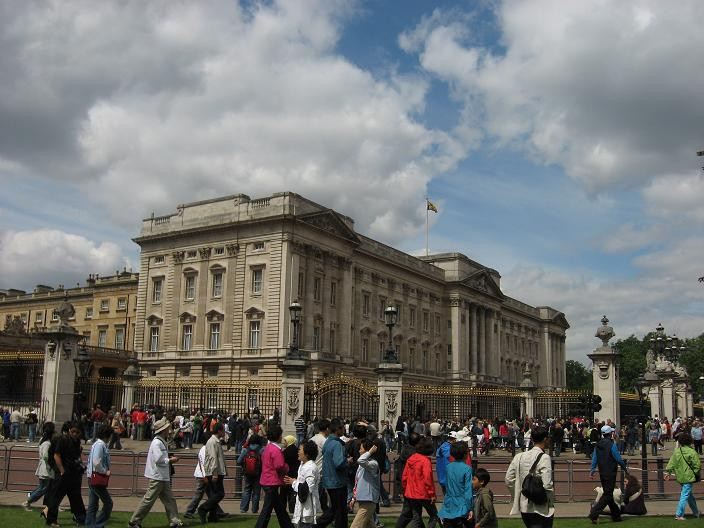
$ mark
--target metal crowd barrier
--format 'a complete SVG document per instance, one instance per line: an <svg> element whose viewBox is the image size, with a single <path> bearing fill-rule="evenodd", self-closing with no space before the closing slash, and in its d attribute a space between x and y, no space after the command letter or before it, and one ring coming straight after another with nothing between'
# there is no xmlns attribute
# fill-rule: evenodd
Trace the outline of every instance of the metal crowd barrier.
<svg viewBox="0 0 704 528"><path fill-rule="evenodd" d="M556 502L589 501L595 499L594 487L601 485L597 474L593 480L589 476L591 461L585 459L567 459L553 458L553 476ZM31 491L37 484L35 473L38 461L38 451L36 447L18 445L8 446L0 444L0 491L21 492ZM143 476L147 453L123 450L111 450L111 466L110 493L115 496L140 496L146 491L147 479ZM664 477L667 459L661 457L648 459L645 471L640 458L631 457L627 459L630 472L636 475L641 482L648 500L677 499L681 489L674 479L665 482ZM190 498L195 488L194 473L197 462L197 449L190 451L176 451L179 461L175 466L172 481L174 495L178 498ZM510 493L503 482L510 460L504 457L485 456L478 459L478 465L488 470L491 477L490 487L494 493L496 502L510 502ZM242 493L242 468L236 464L236 455L226 453L227 476L224 481L227 500L240 500ZM394 497L399 484L395 478L395 465L391 460L391 470L382 476L382 482L390 497ZM704 488L704 483L696 483L695 488L700 494ZM624 475L620 471L618 485L623 486ZM438 499L442 499L442 490L437 485ZM87 479L83 480L83 488L87 490ZM88 458L88 451L84 449L84 460Z"/></svg>

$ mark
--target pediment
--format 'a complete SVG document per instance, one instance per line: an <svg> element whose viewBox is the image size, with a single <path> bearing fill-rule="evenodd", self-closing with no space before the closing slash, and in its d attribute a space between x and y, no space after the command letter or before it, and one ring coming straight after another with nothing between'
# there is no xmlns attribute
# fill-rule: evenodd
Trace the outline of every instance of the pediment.
<svg viewBox="0 0 704 528"><path fill-rule="evenodd" d="M160 325L163 323L163 319L157 315L155 314L151 314L151 315L147 317L146 322L151 326Z"/></svg>
<svg viewBox="0 0 704 528"><path fill-rule="evenodd" d="M216 309L212 309L206 313L206 317L208 321L220 321L224 319L224 314Z"/></svg>
<svg viewBox="0 0 704 528"><path fill-rule="evenodd" d="M255 307L250 307L249 309L245 311L246 318L249 319L262 319L264 318L265 312Z"/></svg>
<svg viewBox="0 0 704 528"><path fill-rule="evenodd" d="M318 229L358 244L360 241L356 234L344 221L339 214L331 209L328 209L323 211L306 214L297 217L297 220L301 221Z"/></svg>
<svg viewBox="0 0 704 528"><path fill-rule="evenodd" d="M553 322L557 324L566 329L570 328L570 326L563 312L559 312L552 318L552 322Z"/></svg>
<svg viewBox="0 0 704 528"><path fill-rule="evenodd" d="M461 284L468 287L494 297L504 298L505 296L487 270L481 269L483 270L478 270L461 281Z"/></svg>
<svg viewBox="0 0 704 528"><path fill-rule="evenodd" d="M179 318L181 322L194 322L196 319L196 315L191 313L187 311L185 311L179 315Z"/></svg>

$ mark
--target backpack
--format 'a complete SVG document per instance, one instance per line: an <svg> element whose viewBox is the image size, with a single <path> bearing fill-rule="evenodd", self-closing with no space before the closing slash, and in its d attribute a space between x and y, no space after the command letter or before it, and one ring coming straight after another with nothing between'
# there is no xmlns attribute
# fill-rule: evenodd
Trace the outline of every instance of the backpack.
<svg viewBox="0 0 704 528"><path fill-rule="evenodd" d="M541 505L546 504L548 500L547 493L543 486L542 480L540 476L535 474L535 470L540 459L545 453L541 452L532 465L528 475L523 479L521 494L534 504Z"/></svg>
<svg viewBox="0 0 704 528"><path fill-rule="evenodd" d="M261 457L258 451L250 449L246 454L243 461L244 474L249 477L254 477L258 476L261 472Z"/></svg>

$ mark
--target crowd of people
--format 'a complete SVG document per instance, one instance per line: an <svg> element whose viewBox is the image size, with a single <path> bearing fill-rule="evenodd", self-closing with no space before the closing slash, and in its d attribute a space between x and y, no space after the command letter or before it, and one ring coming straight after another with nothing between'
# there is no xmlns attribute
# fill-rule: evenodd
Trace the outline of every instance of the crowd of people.
<svg viewBox="0 0 704 528"><path fill-rule="evenodd" d="M641 437L639 425L633 421L620 428L610 421L594 423L578 418L547 420L424 420L402 417L394 424L384 421L377 425L361 419L295 419L296 434L284 436L277 413L267 417L256 409L240 416L236 414L164 412L161 408L145 409L136 405L130 413L102 410L97 404L90 413L84 413L79 420L65 423L58 434L53 423L44 423L39 447L38 487L26 497L25 508L44 497L42 514L48 526L57 526L58 505L68 496L75 522L92 527L104 527L113 509L109 492L110 450L120 448L120 437L129 435L136 439L151 438L144 473L149 485L128 526L139 528L158 498L163 503L171 528L182 525L171 487L174 465L180 461L173 449L189 449L201 443L193 473L195 492L184 514L186 518L198 517L202 523L216 522L227 515L219 505L225 496L223 483L228 474L224 451L235 449L242 482L239 512L258 514L256 528L266 528L273 513L282 528L348 527L348 515L355 513L351 528L380 528L379 509L396 501L402 504L395 528L421 528L425 511L428 516L428 527L482 528L499 526L489 485L492 476L478 462L494 450L507 450L512 457L503 479L512 499L511 514L521 515L527 528L552 526L554 511L553 457L560 456L564 446L591 458L591 476L599 475L600 485L588 517L595 523L606 507L615 522L624 514L643 515L647 511L642 487L622 455L632 453ZM678 419L671 423L655 418L647 422L648 439L659 451L670 438L676 442L665 472L682 486L676 518L682 520L687 505L697 517L699 513L691 486L699 477L702 427L698 421ZM89 501L86 509L80 491L83 476L89 480ZM626 473L624 489L615 487L619 468ZM91 444L87 462L82 462L82 441ZM436 483L442 491L442 506L436 507ZM392 491L385 488L389 481L395 480Z"/></svg>

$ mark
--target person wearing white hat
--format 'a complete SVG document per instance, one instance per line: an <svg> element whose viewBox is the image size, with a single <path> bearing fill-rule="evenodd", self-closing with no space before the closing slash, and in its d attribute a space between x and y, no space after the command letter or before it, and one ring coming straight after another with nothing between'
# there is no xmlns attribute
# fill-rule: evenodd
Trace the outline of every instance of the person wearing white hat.
<svg viewBox="0 0 704 528"><path fill-rule="evenodd" d="M612 436L615 430L609 425L604 425L601 429L602 437L595 447L592 457L592 462L590 472L590 478L593 478L595 472L598 467L603 493L600 499L594 504L588 516L592 523L596 524L600 515L608 504L613 522L617 522L621 520L621 514L620 507L616 503L613 496L618 467L621 466L622 470L627 473L627 466L621 456L617 446L613 441Z"/></svg>
<svg viewBox="0 0 704 528"><path fill-rule="evenodd" d="M130 528L141 528L141 523L153 506L157 499L160 499L164 506L169 523L169 528L174 528L184 526L178 517L178 511L171 487L171 465L180 459L176 456L169 456L166 441L172 424L164 417L154 423L153 427L154 437L150 445L147 457L144 475L149 481L146 493L137 508L128 524Z"/></svg>

